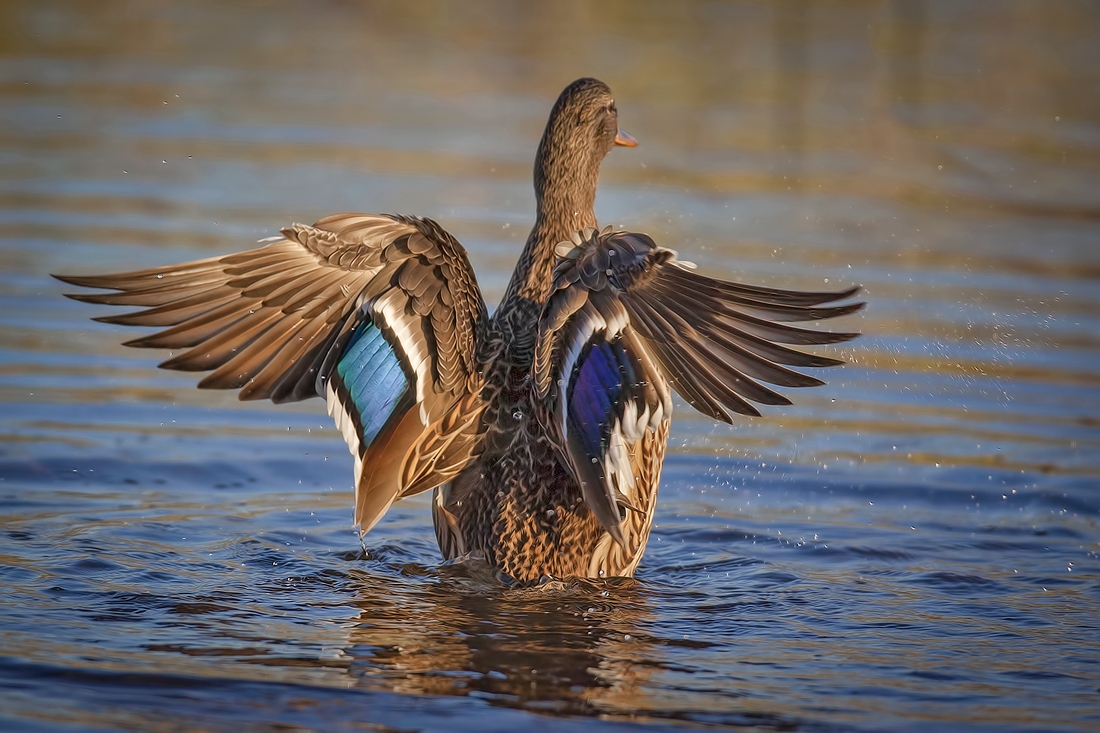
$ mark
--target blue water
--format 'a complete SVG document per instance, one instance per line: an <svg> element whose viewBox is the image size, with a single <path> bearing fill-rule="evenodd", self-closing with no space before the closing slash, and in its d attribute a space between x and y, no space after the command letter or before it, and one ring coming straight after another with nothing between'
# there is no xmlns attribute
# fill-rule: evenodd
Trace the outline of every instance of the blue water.
<svg viewBox="0 0 1100 733"><path fill-rule="evenodd" d="M1100 73L1100 17L1093 3L652 3L519 6L287 4L271 8L110 2L7 2L0 10L0 573L0 728L16 730L540 730L739 727L763 730L1096 730L1100 725ZM489 303L499 300L531 220L530 159L550 105L563 84L586 73L602 77L616 92L621 124L642 142L607 158L597 208L601 221L647 232L711 275L782 287L865 286L866 311L843 322L865 336L832 349L851 363L822 373L826 387L789 391L796 404L720 427L678 402L653 537L635 579L510 588L439 560L426 495L398 503L361 547L352 523L351 457L319 401L277 406L195 389L196 376L155 369L169 354L120 347L140 331L90 322L110 309L66 300L50 273L114 272L243 250L287 224L352 209L435 217L466 245Z"/></svg>

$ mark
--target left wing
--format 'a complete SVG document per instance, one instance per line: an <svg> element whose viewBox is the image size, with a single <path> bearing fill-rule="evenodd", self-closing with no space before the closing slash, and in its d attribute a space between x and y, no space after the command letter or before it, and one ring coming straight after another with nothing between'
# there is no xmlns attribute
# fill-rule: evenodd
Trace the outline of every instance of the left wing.
<svg viewBox="0 0 1100 733"><path fill-rule="evenodd" d="M431 488L457 474L476 450L476 426L470 416L479 414L477 352L486 328L487 312L463 247L432 220L394 215L338 214L308 226L295 224L254 250L194 262L114 275L56 277L73 284L118 292L69 295L86 302L146 307L138 312L96 319L104 322L165 328L126 345L183 351L161 364L162 368L213 372L198 382L201 388L240 389L241 400L270 398L276 403L323 396L355 459L356 521L367 532L397 498Z"/></svg>
<svg viewBox="0 0 1100 733"><path fill-rule="evenodd" d="M621 508L636 512L641 498L651 512L652 502L637 490L655 491L657 486L637 486L639 453L671 415L671 388L697 409L717 419L732 423L730 412L760 415L751 402L788 405L791 401L759 382L794 387L821 385L821 381L792 370L788 366L831 366L842 362L795 350L781 344L826 344L852 339L858 334L808 330L783 323L837 317L862 308L862 303L820 307L853 295L859 288L836 292L794 292L721 281L695 273L690 264L676 261L674 251L659 247L646 234L611 232L609 227L600 233L590 228L559 247L552 289L542 314L533 370L536 387L543 397L553 393L556 425L566 452L563 459L581 485L585 502L614 540L625 548Z"/></svg>

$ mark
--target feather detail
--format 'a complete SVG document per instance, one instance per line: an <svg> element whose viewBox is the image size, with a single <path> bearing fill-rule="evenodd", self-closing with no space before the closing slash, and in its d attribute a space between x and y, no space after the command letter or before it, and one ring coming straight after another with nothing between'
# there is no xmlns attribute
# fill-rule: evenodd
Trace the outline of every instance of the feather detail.
<svg viewBox="0 0 1100 733"><path fill-rule="evenodd" d="M734 413L756 416L761 413L752 403L783 406L791 400L760 382L789 387L813 386L822 382L783 366L829 366L840 362L779 345L834 343L852 338L855 334L812 330L786 325L790 321L812 321L848 315L863 304L826 305L854 295L856 288L832 293L804 293L730 283L709 278L678 262L673 251L659 247L647 235L586 229L559 247L551 293L542 311L532 370L536 391L551 403L563 450L563 460L580 484L585 501L620 550L629 539L618 507L633 507L640 494L631 459L671 414L670 385L696 409L716 419L732 423Z"/></svg>
<svg viewBox="0 0 1100 733"><path fill-rule="evenodd" d="M455 404L477 390L480 378L477 357L488 324L485 307L464 250L457 241L431 220L397 216L342 214L326 217L313 226L295 224L254 250L177 265L103 276L57 276L68 283L118 292L73 295L78 300L111 305L144 306L145 310L101 319L116 324L159 327L162 331L127 342L131 346L182 351L160 365L166 369L211 372L198 383L201 388L240 389L240 399L271 399L277 403L321 395L356 460L357 518L367 530L403 492L432 488L435 466L446 478L461 467L478 445L470 420L456 420L456 434L440 433L441 420ZM435 430L430 456L403 467L402 459L430 426Z"/></svg>

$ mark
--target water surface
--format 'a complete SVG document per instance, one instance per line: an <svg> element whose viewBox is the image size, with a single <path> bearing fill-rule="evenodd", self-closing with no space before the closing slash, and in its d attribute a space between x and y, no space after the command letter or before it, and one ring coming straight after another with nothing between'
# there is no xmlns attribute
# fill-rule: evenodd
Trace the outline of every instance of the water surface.
<svg viewBox="0 0 1100 733"><path fill-rule="evenodd" d="M291 3L272 8L218 3L11 2L0 5L0 573L0 726L26 730L517 729L632 728L1095 730L1100 724L1100 16L1095 3L555 3L528 10L516 5ZM280 407L194 389L195 376L156 370L165 354L121 348L136 332L89 321L108 310L66 300L48 273L111 272L243 250L287 224L349 209L434 216L467 246L489 303L498 301L532 219L531 158L553 98L578 75L599 75L615 89L622 125L643 143L607 158L597 208L601 221L645 231L713 275L784 287L864 286L868 309L844 323L866 335L838 350L851 363L827 373L828 386L794 393L796 404L726 428L678 406L653 537L636 580L509 589L440 563L425 496L398 504L360 547L351 523L351 459L319 400Z"/></svg>

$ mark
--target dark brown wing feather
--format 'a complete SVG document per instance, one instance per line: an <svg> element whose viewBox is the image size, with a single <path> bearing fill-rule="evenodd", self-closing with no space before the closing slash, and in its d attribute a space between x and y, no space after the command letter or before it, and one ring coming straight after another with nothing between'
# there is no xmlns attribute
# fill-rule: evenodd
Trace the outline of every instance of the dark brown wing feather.
<svg viewBox="0 0 1100 733"><path fill-rule="evenodd" d="M789 322L830 319L854 313L863 307L863 303L828 305L857 294L859 287L832 292L800 292L722 281L702 275L675 260L673 251L660 248L647 235L625 232L596 234L590 230L588 239L565 254L555 270L555 288L560 291L578 289L614 293L629 315L630 326L645 340L669 377L669 383L698 410L729 423L729 411L752 415L760 414L750 403L789 404L788 399L760 383L765 382L787 387L817 386L822 381L795 371L788 366L821 367L841 364L839 360L798 351L782 344L805 345L832 344L856 338L857 333L823 331L790 326ZM577 300L577 294L556 292L551 298Z"/></svg>
<svg viewBox="0 0 1100 733"><path fill-rule="evenodd" d="M797 292L724 282L698 274L675 260L674 252L659 247L647 235L606 230L601 234L589 229L573 240L577 246L560 245L551 293L542 314L533 367L536 388L551 401L564 461L581 485L585 501L620 549L626 551L628 537L618 507L652 506L645 488L632 481L640 452L652 450L653 436L666 427L671 408L667 393L670 386L700 412L730 423L733 413L760 415L754 404L789 405L791 400L760 382L787 387L817 386L823 382L788 367L836 365L840 361L799 351L780 344L832 344L856 337L856 333L819 331L786 324L839 317L860 310L862 303L828 305L856 294L858 287L836 292Z"/></svg>
<svg viewBox="0 0 1100 733"><path fill-rule="evenodd" d="M325 395L356 459L358 520L367 530L403 491L432 488L435 463L446 466L441 482L467 462L475 444L466 421L443 419L457 401L477 391L480 376L475 357L486 327L486 310L462 245L431 220L399 216L340 214L323 219L313 226L294 225L254 250L182 264L111 275L54 277L71 284L116 292L70 295L83 302L145 307L137 312L98 318L109 323L162 328L159 332L127 342L130 346L182 350L160 366L168 369L212 372L199 382L201 388L240 389L239 399L271 399L277 403ZM325 386L357 325L366 318L379 327L408 372L411 394L374 446L360 445L355 419L341 419L336 413L355 407ZM404 466L400 458L422 439L434 447L410 451L425 461ZM440 433L452 424L462 437ZM401 486L402 476L416 485ZM383 462L394 468L379 471ZM383 443L388 455L379 457Z"/></svg>

